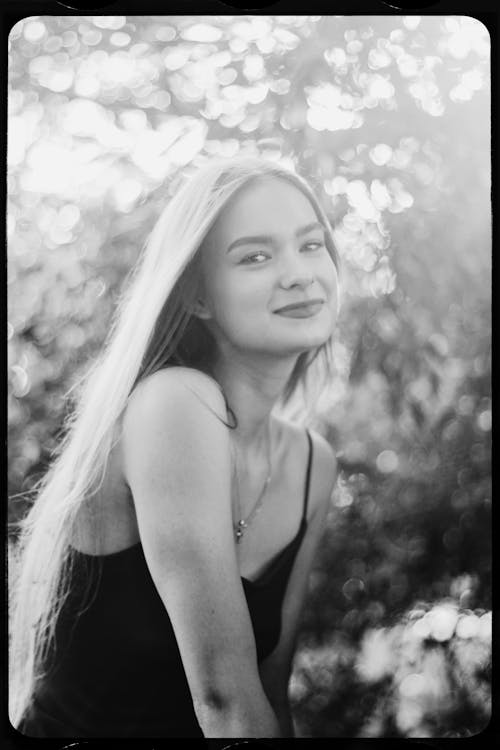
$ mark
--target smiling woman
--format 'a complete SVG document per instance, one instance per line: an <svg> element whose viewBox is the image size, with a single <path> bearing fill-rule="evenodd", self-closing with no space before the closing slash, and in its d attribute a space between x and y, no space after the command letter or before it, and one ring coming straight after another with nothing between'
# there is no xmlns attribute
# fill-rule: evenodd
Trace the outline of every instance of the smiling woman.
<svg viewBox="0 0 500 750"><path fill-rule="evenodd" d="M11 720L25 735L41 737L277 737L293 735L287 700L287 684L308 580L336 477L334 452L321 437L277 416L275 406L286 403L318 355L327 363L338 309L338 258L326 216L307 184L294 173L265 160L245 159L209 163L187 181L160 216L121 303L105 350L88 377L58 456L44 480L22 530L20 575L13 589L11 648Z"/></svg>
<svg viewBox="0 0 500 750"><path fill-rule="evenodd" d="M319 347L330 338L337 308L337 273L335 263L325 244L326 224L319 222L310 200L291 183L278 177L266 177L243 187L232 199L207 237L201 259L203 284L204 306L198 313L225 352L227 358L234 358L242 349L255 365L264 357L282 372L294 369L290 359L313 347ZM298 321L312 318L305 324L289 325L290 318Z"/></svg>

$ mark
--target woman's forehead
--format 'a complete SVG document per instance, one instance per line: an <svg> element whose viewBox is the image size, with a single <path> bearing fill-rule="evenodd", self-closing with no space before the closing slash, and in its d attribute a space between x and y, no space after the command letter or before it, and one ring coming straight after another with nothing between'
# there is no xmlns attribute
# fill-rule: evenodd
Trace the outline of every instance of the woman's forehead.
<svg viewBox="0 0 500 750"><path fill-rule="evenodd" d="M238 234L246 234L250 231L255 234L277 231L283 228L293 233L296 224L297 229L306 224L317 220L316 212L308 197L295 185L282 178L267 176L254 181L240 189L230 200L221 212L213 227L213 236L219 239L231 237Z"/></svg>

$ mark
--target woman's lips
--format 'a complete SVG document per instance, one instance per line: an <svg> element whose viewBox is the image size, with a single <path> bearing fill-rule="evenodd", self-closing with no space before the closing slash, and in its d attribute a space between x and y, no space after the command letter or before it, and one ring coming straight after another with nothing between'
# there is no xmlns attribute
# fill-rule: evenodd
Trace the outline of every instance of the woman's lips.
<svg viewBox="0 0 500 750"><path fill-rule="evenodd" d="M288 317L297 318L304 318L311 317L319 313L324 303L323 300L313 300L307 302L288 305L275 311L275 314Z"/></svg>

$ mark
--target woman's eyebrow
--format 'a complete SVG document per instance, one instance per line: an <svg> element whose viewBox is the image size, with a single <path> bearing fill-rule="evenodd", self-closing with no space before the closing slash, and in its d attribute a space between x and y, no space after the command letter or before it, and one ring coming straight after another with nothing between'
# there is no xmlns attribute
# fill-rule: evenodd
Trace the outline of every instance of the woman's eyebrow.
<svg viewBox="0 0 500 750"><path fill-rule="evenodd" d="M271 235L256 235L252 236L244 236L237 239L232 242L227 249L227 253L242 245L257 244L271 245L274 244L275 240ZM296 237L301 237L315 229L325 230L325 226L319 221L315 221L297 229L295 233Z"/></svg>
<svg viewBox="0 0 500 750"><path fill-rule="evenodd" d="M318 221L314 221L300 228L296 232L296 237L300 237L308 233L313 230L318 229L324 231L325 227L322 223Z"/></svg>
<svg viewBox="0 0 500 750"><path fill-rule="evenodd" d="M254 244L265 244L270 245L274 243L274 239L269 235L256 235L254 236L247 236L241 237L233 241L229 246L227 250L227 253L239 246L243 245Z"/></svg>

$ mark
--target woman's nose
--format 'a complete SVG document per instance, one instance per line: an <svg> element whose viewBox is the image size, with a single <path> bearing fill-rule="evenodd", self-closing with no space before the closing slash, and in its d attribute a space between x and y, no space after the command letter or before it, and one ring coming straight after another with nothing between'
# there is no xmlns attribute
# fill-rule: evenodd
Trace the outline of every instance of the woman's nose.
<svg viewBox="0 0 500 750"><path fill-rule="evenodd" d="M280 266L280 283L283 288L288 288L297 287L304 288L313 283L313 276L310 267L302 257L294 254L283 260Z"/></svg>

